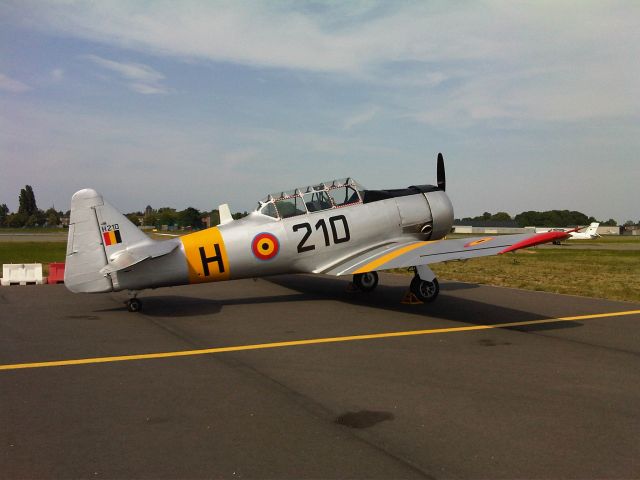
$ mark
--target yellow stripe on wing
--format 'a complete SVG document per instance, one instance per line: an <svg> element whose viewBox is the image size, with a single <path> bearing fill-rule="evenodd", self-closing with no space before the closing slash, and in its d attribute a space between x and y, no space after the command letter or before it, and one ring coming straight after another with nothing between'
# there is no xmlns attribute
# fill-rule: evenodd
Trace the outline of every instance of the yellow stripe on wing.
<svg viewBox="0 0 640 480"><path fill-rule="evenodd" d="M421 247L432 243L436 243L436 241L425 241L421 242L418 242L399 248L376 259L366 264L352 273L355 274L364 273L376 270L380 266L393 260L401 255Z"/></svg>

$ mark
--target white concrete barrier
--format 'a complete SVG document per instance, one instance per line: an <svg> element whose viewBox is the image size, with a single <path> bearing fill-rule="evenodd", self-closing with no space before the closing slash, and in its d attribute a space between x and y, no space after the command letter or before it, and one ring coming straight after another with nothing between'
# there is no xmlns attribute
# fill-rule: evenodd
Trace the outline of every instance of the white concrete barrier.
<svg viewBox="0 0 640 480"><path fill-rule="evenodd" d="M0 278L0 285L5 286L16 285L39 284L43 284L45 279L43 278L42 271L42 264L3 264L3 275L1 280Z"/></svg>

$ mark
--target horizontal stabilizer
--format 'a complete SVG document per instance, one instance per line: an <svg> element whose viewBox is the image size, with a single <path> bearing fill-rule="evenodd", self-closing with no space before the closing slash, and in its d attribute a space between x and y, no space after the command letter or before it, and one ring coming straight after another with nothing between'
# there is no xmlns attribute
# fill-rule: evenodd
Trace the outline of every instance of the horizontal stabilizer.
<svg viewBox="0 0 640 480"><path fill-rule="evenodd" d="M168 241L156 242L151 239L151 243L144 242L127 248L127 249L118 251L111 256L108 264L101 269L99 273L108 274L128 268L141 262L148 259L155 258L169 254L179 246L179 243L175 241Z"/></svg>

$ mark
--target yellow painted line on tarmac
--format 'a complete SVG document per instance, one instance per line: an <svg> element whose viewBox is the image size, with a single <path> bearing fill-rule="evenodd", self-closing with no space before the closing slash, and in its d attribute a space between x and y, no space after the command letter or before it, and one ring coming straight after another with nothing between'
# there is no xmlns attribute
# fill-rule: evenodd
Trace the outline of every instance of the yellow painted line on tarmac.
<svg viewBox="0 0 640 480"><path fill-rule="evenodd" d="M423 330L391 332L383 333L323 338L278 342L262 344L233 346L194 350L130 355L55 361L0 365L0 370L12 370L51 367L108 363L127 361L169 358L243 351L332 343L412 336L473 331L553 323L568 321L576 321L633 315L640 315L640 310L627 311L545 319L494 324Z"/></svg>

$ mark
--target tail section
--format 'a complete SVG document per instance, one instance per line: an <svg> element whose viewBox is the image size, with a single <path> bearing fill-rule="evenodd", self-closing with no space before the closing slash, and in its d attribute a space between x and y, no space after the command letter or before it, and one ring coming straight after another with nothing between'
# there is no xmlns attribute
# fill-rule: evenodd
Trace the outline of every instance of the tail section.
<svg viewBox="0 0 640 480"><path fill-rule="evenodd" d="M599 228L599 223L595 222L593 224L592 222L585 232L588 235L593 237L597 237L598 236L597 232L598 226Z"/></svg>
<svg viewBox="0 0 640 480"><path fill-rule="evenodd" d="M147 242L151 240L123 215L101 197L99 193L91 189L85 189L77 192L73 196L71 202L71 213L67 247L65 271L65 284L70 291L77 292L107 292L115 289L110 276L106 275L101 271L115 255L126 250L128 246Z"/></svg>

